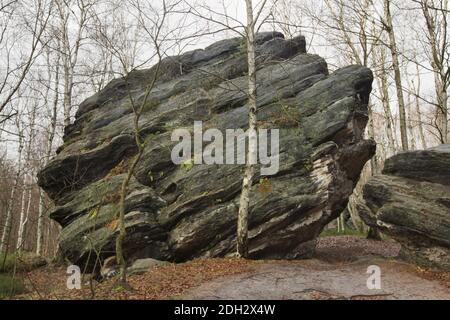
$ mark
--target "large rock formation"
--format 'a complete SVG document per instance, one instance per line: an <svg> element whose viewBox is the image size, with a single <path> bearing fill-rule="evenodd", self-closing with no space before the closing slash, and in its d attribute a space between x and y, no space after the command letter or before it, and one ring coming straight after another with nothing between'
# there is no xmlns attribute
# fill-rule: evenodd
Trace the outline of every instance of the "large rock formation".
<svg viewBox="0 0 450 320"><path fill-rule="evenodd" d="M363 166L375 151L375 142L363 140L362 136L367 120L367 105L373 78L370 69L357 66L346 67L329 75L326 62L318 55L306 54L304 37L286 40L280 33L263 33L257 35L258 91L258 118L261 128L280 128L280 171L261 186L258 172L251 196L250 221L250 253L253 258L295 258L310 254L316 238L327 223L336 218L345 207ZM196 257L223 256L235 252L235 229L243 165L205 165L185 166L172 164L170 154L175 142L171 142L171 133L176 128L192 128L195 120L202 120L205 128L231 129L247 127L246 91L247 87L245 43L242 39L236 38L217 42L203 50L196 50L179 56L163 59L158 80L140 121L147 146L132 181L126 201L126 220L127 236L123 247L128 260L148 257L161 260L182 261ZM119 187L136 148L133 137L133 116L129 95L138 103L143 100L145 89L156 71L155 67L148 70L133 71L127 79L115 79L100 92L81 103L74 124L66 128L65 141L58 154L39 175L39 182L56 204L50 216L62 225L60 251L70 261L80 264L93 261L98 254L101 259L114 255L114 223L119 197Z"/></svg>
<svg viewBox="0 0 450 320"><path fill-rule="evenodd" d="M358 205L359 214L368 225L376 227L401 243L403 257L412 262L423 265L450 269L450 143L423 151L416 151L401 153L387 160L382 174L374 177L365 185L363 193L364 202Z"/></svg>

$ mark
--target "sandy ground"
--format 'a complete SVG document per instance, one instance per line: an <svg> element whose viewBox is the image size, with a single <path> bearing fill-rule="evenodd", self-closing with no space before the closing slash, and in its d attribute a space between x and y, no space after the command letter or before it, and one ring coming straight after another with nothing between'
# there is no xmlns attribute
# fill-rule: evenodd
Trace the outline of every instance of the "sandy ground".
<svg viewBox="0 0 450 320"><path fill-rule="evenodd" d="M235 299L291 299L295 300L314 299L348 299L352 300L387 299L450 299L450 283L424 277L418 268L393 259L399 254L400 246L393 241L373 241L355 237L332 237L320 239L315 259L291 262L276 262L264 263L252 272L217 279L193 289L185 296L189 299L218 299L222 300ZM373 265L378 266L381 273L380 289L368 289L367 282L369 277L368 268Z"/></svg>
<svg viewBox="0 0 450 320"><path fill-rule="evenodd" d="M317 300L324 299L348 299L352 300L379 299L450 299L450 289L437 281L431 281L418 276L412 267L395 261L375 260L337 265L317 260L285 264L279 263L270 263L263 265L254 272L217 279L193 289L186 295L186 299L217 299L221 300L238 299L260 300L267 299L298 300L313 299ZM381 290L369 290L366 283L369 276L366 272L369 265L379 265L381 272Z"/></svg>

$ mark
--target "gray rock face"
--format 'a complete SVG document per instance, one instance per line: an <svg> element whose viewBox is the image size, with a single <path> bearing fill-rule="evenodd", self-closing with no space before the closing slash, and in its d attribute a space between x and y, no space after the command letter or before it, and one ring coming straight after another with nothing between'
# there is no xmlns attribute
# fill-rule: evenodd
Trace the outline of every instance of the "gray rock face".
<svg viewBox="0 0 450 320"><path fill-rule="evenodd" d="M330 75L325 61L317 55L306 54L304 37L286 40L279 32L258 34L257 62L258 66L258 117L260 128L280 128L280 171L265 182L268 192L262 191L258 169L251 196L250 219L250 253L252 258L298 258L310 254L314 248L314 240L328 222L336 218L345 207L363 166L374 155L375 143L361 139L367 120L367 104L373 78L370 69L357 66L344 67ZM178 127L192 130L194 121L203 121L203 128L217 128L223 132L227 129L246 128L247 124L247 70L244 40L236 38L218 42L203 50L197 50L175 57L166 58L162 63L156 86L151 93L140 123L148 145L136 171L127 200L125 254L128 259L151 258L159 260L183 261L198 257L226 256L235 252L235 229L243 165L196 165L191 168L173 164L170 155L172 147L178 142L171 142L171 132ZM154 68L132 72L127 79L116 79L95 95L84 101L78 110L74 124L66 128L64 142L57 155L39 175L39 183L56 203L50 216L62 225L60 250L65 257L77 264L93 263L97 255L101 259L114 255L114 240L117 234L112 225L118 209L118 196L120 184L136 148L132 139L133 117L129 95L137 102L143 101L145 89L155 72Z"/></svg>
<svg viewBox="0 0 450 320"><path fill-rule="evenodd" d="M162 266L167 264L167 262L157 260L150 258L146 258L148 259L139 259L133 262L131 266L127 268L127 273L130 274L142 274L147 272L154 267L158 266Z"/></svg>
<svg viewBox="0 0 450 320"><path fill-rule="evenodd" d="M365 185L363 195L364 203L359 204L358 210L362 219L370 226L376 226L383 232L389 235L402 244L402 256L408 260L421 265L450 269L450 143L426 150L401 153L387 160L382 175L374 177Z"/></svg>

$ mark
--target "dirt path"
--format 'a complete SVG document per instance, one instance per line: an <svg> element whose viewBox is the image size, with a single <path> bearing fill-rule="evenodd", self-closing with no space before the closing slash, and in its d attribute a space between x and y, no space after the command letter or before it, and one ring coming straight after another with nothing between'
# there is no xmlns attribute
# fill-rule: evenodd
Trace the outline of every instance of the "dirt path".
<svg viewBox="0 0 450 320"><path fill-rule="evenodd" d="M429 280L419 276L416 267L391 259L398 254L399 246L393 242L378 242L352 237L332 237L320 240L316 259L291 262L271 262L262 264L250 273L235 275L214 280L191 290L185 297L189 299L293 299L298 300L309 299L450 299L450 288L441 282L434 280ZM367 285L368 275L367 268L372 265L380 266L381 273L381 290L368 290Z"/></svg>
<svg viewBox="0 0 450 320"><path fill-rule="evenodd" d="M354 236L319 238L316 257L310 260L294 261L255 261L230 258L216 259L201 259L179 264L169 264L155 267L145 274L128 276L128 282L134 288L132 292L120 290L114 278L100 283L94 283L95 299L261 299L450 299L450 273L433 273L401 262L396 258L401 247L393 241L371 241ZM92 293L88 285L84 283L82 290L66 290L67 277L66 268L62 266L47 266L22 275L29 291L13 299L92 299ZM369 290L366 285L368 277L367 268L371 265L378 265L381 270L381 290Z"/></svg>

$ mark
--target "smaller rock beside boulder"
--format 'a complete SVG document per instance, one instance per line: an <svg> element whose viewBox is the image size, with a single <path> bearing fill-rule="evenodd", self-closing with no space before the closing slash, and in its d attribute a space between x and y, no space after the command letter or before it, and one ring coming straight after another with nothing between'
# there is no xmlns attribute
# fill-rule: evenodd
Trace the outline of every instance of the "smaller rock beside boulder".
<svg viewBox="0 0 450 320"><path fill-rule="evenodd" d="M407 260L416 264L450 270L450 143L426 150L401 153L387 160L382 174L371 178L364 187L363 194L364 201L358 204L358 211L364 222L370 226L375 227L396 240L402 245L401 256Z"/></svg>
<svg viewBox="0 0 450 320"><path fill-rule="evenodd" d="M131 266L127 268L127 273L130 274L142 274L147 272L151 269L156 266L160 266L168 264L168 262L156 260L151 258L146 258L148 259L139 259L135 261L134 262Z"/></svg>
<svg viewBox="0 0 450 320"><path fill-rule="evenodd" d="M143 274L147 272L156 266L160 266L168 264L168 262L154 259L150 258L144 259L138 259L133 262L127 269L127 275L136 274ZM101 269L100 274L102 279L105 279L113 277L119 274L119 267L117 264L115 255L106 259L105 260Z"/></svg>
<svg viewBox="0 0 450 320"><path fill-rule="evenodd" d="M107 279L116 276L119 272L119 268L117 264L116 256L112 256L104 260L103 264L100 271L100 279Z"/></svg>
<svg viewBox="0 0 450 320"><path fill-rule="evenodd" d="M16 270L19 271L32 271L39 268L46 266L48 262L44 257L29 252L18 256L18 264Z"/></svg>

